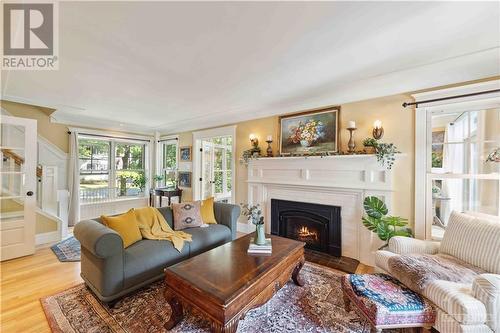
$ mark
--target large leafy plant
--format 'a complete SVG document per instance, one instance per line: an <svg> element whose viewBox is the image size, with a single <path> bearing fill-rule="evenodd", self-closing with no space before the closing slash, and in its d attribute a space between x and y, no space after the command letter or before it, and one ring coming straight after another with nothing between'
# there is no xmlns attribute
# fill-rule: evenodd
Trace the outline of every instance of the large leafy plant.
<svg viewBox="0 0 500 333"><path fill-rule="evenodd" d="M365 227L371 231L377 234L380 239L385 242L381 249L387 246L390 239L395 236L401 236L412 237L412 232L408 225L408 220L398 216L392 216L388 215L388 209L384 202L375 196L370 196L365 198L363 205L366 215L362 217L362 222Z"/></svg>

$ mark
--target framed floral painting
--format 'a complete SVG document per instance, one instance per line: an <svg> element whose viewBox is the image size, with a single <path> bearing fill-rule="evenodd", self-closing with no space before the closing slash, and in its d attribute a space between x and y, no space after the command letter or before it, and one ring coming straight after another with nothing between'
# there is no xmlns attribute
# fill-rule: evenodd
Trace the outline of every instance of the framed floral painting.
<svg viewBox="0 0 500 333"><path fill-rule="evenodd" d="M338 129L339 119L340 107L332 107L328 108L282 116L279 118L280 126L280 155L306 155L338 152L339 140L339 127Z"/></svg>

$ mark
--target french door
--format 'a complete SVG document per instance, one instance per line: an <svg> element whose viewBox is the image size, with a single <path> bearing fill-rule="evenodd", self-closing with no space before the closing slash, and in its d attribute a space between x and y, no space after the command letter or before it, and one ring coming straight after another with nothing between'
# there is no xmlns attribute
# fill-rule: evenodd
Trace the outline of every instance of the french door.
<svg viewBox="0 0 500 333"><path fill-rule="evenodd" d="M0 200L0 241L1 261L28 255L34 253L35 245L36 174L36 168L37 124L36 120L7 116L0 116L0 155L1 159Z"/></svg>
<svg viewBox="0 0 500 333"><path fill-rule="evenodd" d="M201 183L202 199L214 196L216 201L225 202L232 202L232 181L233 173L232 140L232 136L223 136L203 139L201 142L202 149L201 154Z"/></svg>

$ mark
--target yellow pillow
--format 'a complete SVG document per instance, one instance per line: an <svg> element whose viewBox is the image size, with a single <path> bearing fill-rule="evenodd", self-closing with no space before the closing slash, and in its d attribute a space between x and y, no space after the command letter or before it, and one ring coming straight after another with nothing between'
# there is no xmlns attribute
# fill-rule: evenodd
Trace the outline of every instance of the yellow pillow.
<svg viewBox="0 0 500 333"><path fill-rule="evenodd" d="M201 201L201 213L202 219L205 224L217 224L217 222L215 218L214 209L214 197L210 197Z"/></svg>
<svg viewBox="0 0 500 333"><path fill-rule="evenodd" d="M121 237L123 241L124 248L128 248L127 247L142 239L142 236L138 225L136 220L136 216L133 209L131 209L126 213L121 215L115 216L100 216L104 224L118 233Z"/></svg>

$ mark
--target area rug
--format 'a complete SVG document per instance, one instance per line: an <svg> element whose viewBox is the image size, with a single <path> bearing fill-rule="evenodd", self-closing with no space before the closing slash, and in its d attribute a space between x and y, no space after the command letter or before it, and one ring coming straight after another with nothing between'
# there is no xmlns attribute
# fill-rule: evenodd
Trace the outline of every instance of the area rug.
<svg viewBox="0 0 500 333"><path fill-rule="evenodd" d="M248 312L245 318L239 322L238 331L247 333L276 332L369 332L369 326L358 317L354 311L346 312L343 304L340 278L345 273L307 262L300 273L306 282L304 287L297 286L292 282L287 283L271 300L264 305ZM53 332L126 332L130 333L151 332L166 332L163 326L172 312L163 297L163 282L159 281L121 300L112 309L102 303L82 284L57 294L42 299L41 303ZM181 332L200 333L209 332L209 323L193 309L186 309L185 318L170 332Z"/></svg>
<svg viewBox="0 0 500 333"><path fill-rule="evenodd" d="M67 238L52 246L51 248L54 253L61 262L73 262L80 261L81 249L79 241L75 237L71 236L71 237Z"/></svg>

